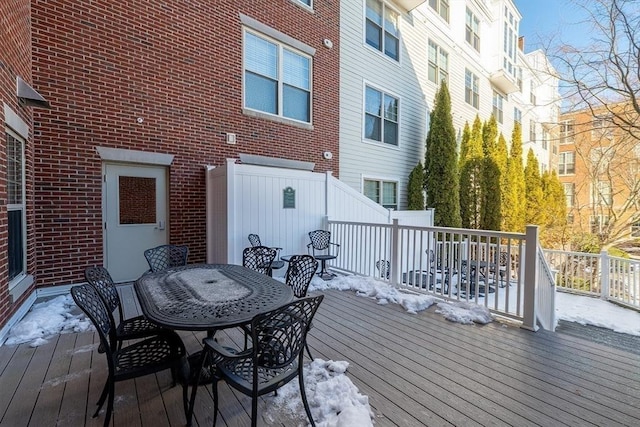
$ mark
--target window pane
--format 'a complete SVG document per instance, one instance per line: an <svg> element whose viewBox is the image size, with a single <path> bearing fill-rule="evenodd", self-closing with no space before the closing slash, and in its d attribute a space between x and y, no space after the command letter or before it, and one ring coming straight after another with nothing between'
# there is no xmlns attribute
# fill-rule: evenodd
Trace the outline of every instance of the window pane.
<svg viewBox="0 0 640 427"><path fill-rule="evenodd" d="M304 90L285 85L283 88L283 115L286 117L306 122L310 122L310 93Z"/></svg>
<svg viewBox="0 0 640 427"><path fill-rule="evenodd" d="M399 40L395 37L386 32L385 33L385 54L391 58L397 60L399 59L399 53L398 55L399 47Z"/></svg>
<svg viewBox="0 0 640 427"><path fill-rule="evenodd" d="M385 120L384 129L384 142L388 144L394 145L398 145L398 127L397 123Z"/></svg>
<svg viewBox="0 0 640 427"><path fill-rule="evenodd" d="M386 7L385 10L385 18L384 27L385 31L397 38L399 36L399 32L397 26L398 14L390 8Z"/></svg>
<svg viewBox="0 0 640 427"><path fill-rule="evenodd" d="M120 224L154 224L157 222L156 217L156 180L154 178L119 176L118 184L119 210L119 220Z"/></svg>
<svg viewBox="0 0 640 427"><path fill-rule="evenodd" d="M366 43L378 50L382 50L382 29L371 22L372 21L366 20Z"/></svg>
<svg viewBox="0 0 640 427"><path fill-rule="evenodd" d="M8 210L8 237L7 241L8 247L8 279L11 280L24 271L24 258L23 225L23 213L21 209L17 210Z"/></svg>
<svg viewBox="0 0 640 427"><path fill-rule="evenodd" d="M367 86L365 97L366 97L365 102L365 111L370 114L376 115L377 116L381 116L382 95L381 92L375 90Z"/></svg>
<svg viewBox="0 0 640 427"><path fill-rule="evenodd" d="M385 119L391 120L397 123L397 115L398 103L397 99L387 95L384 95L384 115Z"/></svg>
<svg viewBox="0 0 640 427"><path fill-rule="evenodd" d="M23 196L22 166L23 162L22 155L22 145L21 141L6 133L7 145L7 180L8 204L21 204Z"/></svg>
<svg viewBox="0 0 640 427"><path fill-rule="evenodd" d="M375 181L365 180L364 183L364 194L369 198L375 202L379 203L380 199L379 182Z"/></svg>
<svg viewBox="0 0 640 427"><path fill-rule="evenodd" d="M365 138L378 141L381 141L381 118L367 114L365 114Z"/></svg>
<svg viewBox="0 0 640 427"><path fill-rule="evenodd" d="M386 207L395 207L397 204L396 199L397 201L396 190L396 183L392 182L383 182L383 193L382 191L383 199L382 204Z"/></svg>
<svg viewBox="0 0 640 427"><path fill-rule="evenodd" d="M310 90L310 60L305 57L284 49L283 58L283 79L284 83L303 89Z"/></svg>
<svg viewBox="0 0 640 427"><path fill-rule="evenodd" d="M246 107L269 113L276 114L278 113L277 101L277 81L272 80L249 72L245 73L245 105Z"/></svg>
<svg viewBox="0 0 640 427"><path fill-rule="evenodd" d="M380 27L382 27L382 5L380 1L376 0L367 0L366 5L367 3L366 15L367 19L378 25Z"/></svg>
<svg viewBox="0 0 640 427"><path fill-rule="evenodd" d="M267 41L250 33L246 33L245 46L245 68L256 73L273 79L277 79L278 48L276 44Z"/></svg>

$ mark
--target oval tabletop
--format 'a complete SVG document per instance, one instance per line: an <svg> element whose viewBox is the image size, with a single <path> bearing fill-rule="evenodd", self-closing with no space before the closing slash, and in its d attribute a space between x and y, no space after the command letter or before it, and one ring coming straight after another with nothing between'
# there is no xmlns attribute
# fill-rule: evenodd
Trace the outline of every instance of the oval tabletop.
<svg viewBox="0 0 640 427"><path fill-rule="evenodd" d="M216 264L192 264L155 273L145 274L137 280L134 286L143 312L151 321L168 328L186 330L206 330L233 327L249 323L255 315L269 311L293 300L293 293L290 287L268 276L238 265Z"/></svg>

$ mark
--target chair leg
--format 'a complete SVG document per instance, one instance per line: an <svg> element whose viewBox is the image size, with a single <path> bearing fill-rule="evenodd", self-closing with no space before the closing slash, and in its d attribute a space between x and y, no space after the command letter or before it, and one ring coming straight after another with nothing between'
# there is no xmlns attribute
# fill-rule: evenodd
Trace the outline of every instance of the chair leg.
<svg viewBox="0 0 640 427"><path fill-rule="evenodd" d="M108 427L110 422L111 414L112 416L114 402L115 386L113 380L110 384L109 389L109 393L107 409L105 416L104 427Z"/></svg>
<svg viewBox="0 0 640 427"><path fill-rule="evenodd" d="M109 387L109 379L106 380L103 390L96 404L97 406L96 412L93 414L93 418L99 417L98 416L100 411L106 399Z"/></svg>
<svg viewBox="0 0 640 427"><path fill-rule="evenodd" d="M308 417L310 423L312 427L315 427L315 425L310 409L307 399L304 385L303 370L300 366L298 375L300 392L304 407Z"/></svg>
<svg viewBox="0 0 640 427"><path fill-rule="evenodd" d="M251 423L251 427L257 427L257 418L258 414L257 410L258 402L258 396L253 395L255 396L252 396L252 402Z"/></svg>
<svg viewBox="0 0 640 427"><path fill-rule="evenodd" d="M215 427L217 419L218 411L218 391L217 387L218 381L214 381L213 386L212 384L213 397L214 407L213 426Z"/></svg>
<svg viewBox="0 0 640 427"><path fill-rule="evenodd" d="M208 356L209 352L205 350L202 350L202 355L200 364L192 386L191 398L188 404L188 408L186 412L187 426L191 425L192 418L196 395L199 384L202 371L208 360ZM186 398L186 385L185 387L185 400ZM214 392L214 404L215 402L215 397L216 397ZM214 416L214 426L215 424L215 414ZM185 385L187 382L185 380Z"/></svg>
<svg viewBox="0 0 640 427"><path fill-rule="evenodd" d="M305 348L310 360L312 361L314 360L312 355L311 354L308 344L305 341Z"/></svg>

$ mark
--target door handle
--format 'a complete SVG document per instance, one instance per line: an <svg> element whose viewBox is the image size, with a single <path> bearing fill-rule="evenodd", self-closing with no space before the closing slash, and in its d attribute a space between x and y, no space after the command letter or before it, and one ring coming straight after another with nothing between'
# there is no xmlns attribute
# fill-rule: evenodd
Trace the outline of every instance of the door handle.
<svg viewBox="0 0 640 427"><path fill-rule="evenodd" d="M155 228L155 229L160 230L164 230L165 228L165 221L160 220Z"/></svg>

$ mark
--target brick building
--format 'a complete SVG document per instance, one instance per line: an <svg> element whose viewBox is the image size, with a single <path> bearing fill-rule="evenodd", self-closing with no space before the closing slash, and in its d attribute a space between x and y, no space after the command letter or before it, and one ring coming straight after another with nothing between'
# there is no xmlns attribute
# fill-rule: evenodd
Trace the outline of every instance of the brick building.
<svg viewBox="0 0 640 427"><path fill-rule="evenodd" d="M220 165L242 153L314 162L316 171L338 170L339 96L339 2L314 2L313 8L298 0L187 2L178 1L146 2L10 0L2 2L0 92L4 106L3 120L8 140L17 137L24 147L24 200L11 204L4 166L0 178L0 196L6 206L24 213L25 223L10 228L5 215L0 216L0 302L0 327L4 324L34 287L75 284L84 281L82 273L86 266L116 263L139 243L133 222L140 219L166 242L189 245L191 262L205 262L205 196L204 165ZM30 83L51 105L50 110L19 105L15 91L17 76ZM108 215L115 215L115 222L132 226L119 231L117 246L110 246L107 237L115 230ZM13 278L7 274L8 253L24 260ZM125 208L144 198L158 209L140 212ZM23 246L7 245L7 233L16 231ZM132 185L151 189L143 195L126 193ZM7 146L2 144L0 163L7 164ZM329 160L321 156L326 150L336 154Z"/></svg>

